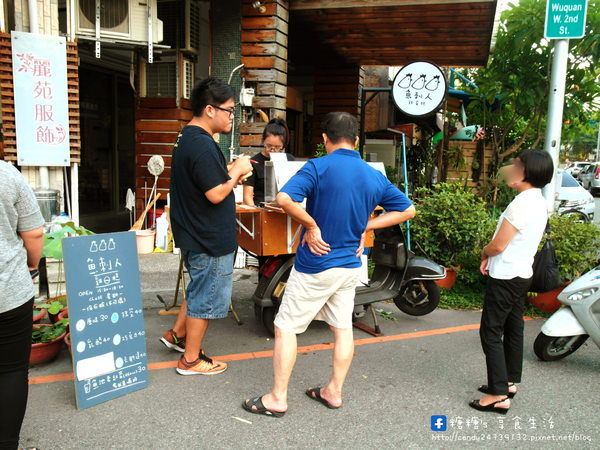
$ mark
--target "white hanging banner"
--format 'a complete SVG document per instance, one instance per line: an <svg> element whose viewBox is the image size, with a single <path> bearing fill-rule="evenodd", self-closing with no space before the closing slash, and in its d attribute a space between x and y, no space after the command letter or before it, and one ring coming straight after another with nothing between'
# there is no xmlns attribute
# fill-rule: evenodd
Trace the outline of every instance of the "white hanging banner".
<svg viewBox="0 0 600 450"><path fill-rule="evenodd" d="M415 61L401 68L394 79L392 87L392 96L397 107L406 115L416 117L421 117L430 115L438 111L444 102L448 88L447 81L444 72L435 64L423 61Z"/></svg>
<svg viewBox="0 0 600 450"><path fill-rule="evenodd" d="M11 31L17 152L18 164L24 166L68 166L70 158L68 104L66 47L66 39L63 37Z"/></svg>

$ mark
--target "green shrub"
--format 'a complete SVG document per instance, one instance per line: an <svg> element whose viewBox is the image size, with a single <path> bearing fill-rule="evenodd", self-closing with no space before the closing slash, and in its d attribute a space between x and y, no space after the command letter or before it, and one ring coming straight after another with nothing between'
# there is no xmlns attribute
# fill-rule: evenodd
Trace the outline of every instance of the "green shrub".
<svg viewBox="0 0 600 450"><path fill-rule="evenodd" d="M455 184L441 183L431 188L420 188L416 190L414 201L418 213L411 223L411 231L414 237L416 250L421 252L438 263L448 267L454 267L465 264L470 267L475 265L475 259L481 248L491 237L495 225L487 211L485 203L467 187Z"/></svg>
<svg viewBox="0 0 600 450"><path fill-rule="evenodd" d="M556 250L556 254L562 279L565 282L574 280L597 265L599 260L600 238L600 229L594 223L587 223L577 222L575 217L571 216L552 216L550 220L551 234Z"/></svg>
<svg viewBox="0 0 600 450"><path fill-rule="evenodd" d="M506 208L515 197L517 194L516 190L509 187L504 181L488 179L480 189L480 195L482 196L493 216L499 216Z"/></svg>
<svg viewBox="0 0 600 450"><path fill-rule="evenodd" d="M466 285L473 285L481 283L481 284L485 283L485 278L479 270L481 261L480 254L480 247L470 252L459 256L458 263L461 269L457 271L457 282ZM482 247L486 243L482 241Z"/></svg>

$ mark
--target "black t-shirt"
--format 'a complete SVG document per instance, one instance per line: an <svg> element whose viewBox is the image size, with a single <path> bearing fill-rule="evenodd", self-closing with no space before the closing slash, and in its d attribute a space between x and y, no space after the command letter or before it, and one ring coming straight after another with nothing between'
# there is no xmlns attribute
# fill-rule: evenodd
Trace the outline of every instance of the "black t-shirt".
<svg viewBox="0 0 600 450"><path fill-rule="evenodd" d="M209 190L228 181L229 177L224 156L212 137L200 127L187 125L183 128L174 146L172 159L170 192L171 204L171 223L176 246L182 249L205 253L215 256L221 256L235 251L237 247L235 225L235 198L232 191L221 203L214 204L209 201L205 194Z"/></svg>
<svg viewBox="0 0 600 450"><path fill-rule="evenodd" d="M254 202L257 206L259 202L264 202L265 196L265 187L264 183L265 171L265 161L269 161L271 159L264 156L262 152L253 156L252 160L257 162L252 164L253 172L252 174L245 183L245 185L254 187ZM295 159L292 154L286 153L287 159L289 161L294 161Z"/></svg>

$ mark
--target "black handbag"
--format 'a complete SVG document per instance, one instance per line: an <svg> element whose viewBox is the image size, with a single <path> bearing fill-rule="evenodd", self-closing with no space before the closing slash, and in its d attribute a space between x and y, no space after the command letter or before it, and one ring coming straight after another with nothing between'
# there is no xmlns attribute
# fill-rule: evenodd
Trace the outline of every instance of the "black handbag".
<svg viewBox="0 0 600 450"><path fill-rule="evenodd" d="M562 285L555 249L550 233L550 226L548 222L545 232L545 241L541 249L535 254L533 265L533 274L529 291L532 292L542 293L554 290Z"/></svg>

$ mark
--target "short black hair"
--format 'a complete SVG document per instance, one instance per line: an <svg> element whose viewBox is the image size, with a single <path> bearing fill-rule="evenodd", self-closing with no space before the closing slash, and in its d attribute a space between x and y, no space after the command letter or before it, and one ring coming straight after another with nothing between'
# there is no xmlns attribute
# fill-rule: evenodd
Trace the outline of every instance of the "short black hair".
<svg viewBox="0 0 600 450"><path fill-rule="evenodd" d="M353 143L355 142L358 135L358 121L354 116L346 112L330 112L325 117L321 125L323 131L331 142L333 144L337 144L343 140Z"/></svg>
<svg viewBox="0 0 600 450"><path fill-rule="evenodd" d="M554 166L553 161L549 153L541 150L533 149L527 149L520 152L517 157L524 166L525 178L522 180L529 183L536 188L542 188L551 181L554 173Z"/></svg>
<svg viewBox="0 0 600 450"><path fill-rule="evenodd" d="M212 77L208 77L196 83L191 93L190 99L193 116L197 117L201 116L207 105L214 105L218 106L235 97L235 92L230 85L217 79Z"/></svg>
<svg viewBox="0 0 600 450"><path fill-rule="evenodd" d="M285 120L280 118L275 118L270 120L263 130L262 138L263 142L269 135L273 136L277 136L281 138L284 148L289 144L289 129L287 125Z"/></svg>

